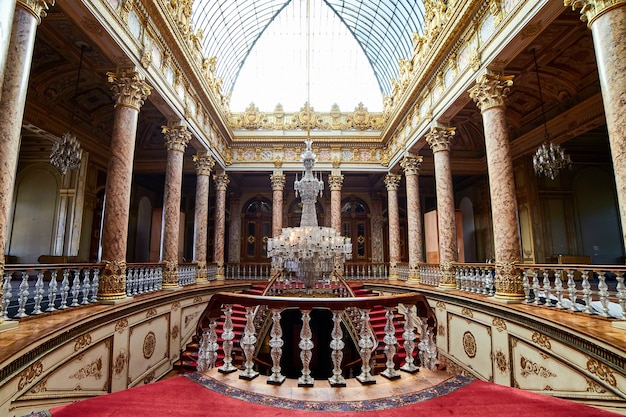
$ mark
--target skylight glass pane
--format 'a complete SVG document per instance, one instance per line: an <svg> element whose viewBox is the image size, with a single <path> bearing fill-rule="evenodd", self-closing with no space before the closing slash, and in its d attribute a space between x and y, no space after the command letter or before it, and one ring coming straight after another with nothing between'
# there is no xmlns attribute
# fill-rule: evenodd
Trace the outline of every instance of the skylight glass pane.
<svg viewBox="0 0 626 417"><path fill-rule="evenodd" d="M230 105L232 111L242 111L252 102L263 111L273 111L279 102L285 111L298 111L310 97L310 102L316 111L328 112L333 104L337 103L342 111L352 111L361 102L371 111L381 111L383 104L381 91L373 70L363 50L354 37L333 11L321 0L310 0L310 87L307 92L307 2L303 0L292 0L276 17L265 30L252 49L238 75L232 93Z"/></svg>

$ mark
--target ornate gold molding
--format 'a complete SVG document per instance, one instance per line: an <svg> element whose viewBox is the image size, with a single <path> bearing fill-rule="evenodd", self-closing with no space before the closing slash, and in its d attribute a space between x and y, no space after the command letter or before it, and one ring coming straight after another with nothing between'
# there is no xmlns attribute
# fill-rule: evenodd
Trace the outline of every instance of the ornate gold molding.
<svg viewBox="0 0 626 417"><path fill-rule="evenodd" d="M626 0L564 0L564 6L569 7L571 6L572 10L580 9L581 17L580 16L581 21L586 22L589 28L592 25L594 20L602 14L605 13L611 9L616 7L620 7L626 5Z"/></svg>
<svg viewBox="0 0 626 417"><path fill-rule="evenodd" d="M286 181L286 176L281 172L283 171L277 171L270 175L271 184L272 186L272 190L276 191L280 191L284 190L284 188Z"/></svg>
<svg viewBox="0 0 626 417"><path fill-rule="evenodd" d="M401 180L401 176L396 174L395 174L390 173L385 176L384 182L388 191L397 191Z"/></svg>
<svg viewBox="0 0 626 417"><path fill-rule="evenodd" d="M178 287L178 265L177 261L173 260L164 260L163 275L163 281L162 285L163 289L170 288L174 288Z"/></svg>
<svg viewBox="0 0 626 417"><path fill-rule="evenodd" d="M513 83L514 76L506 76L488 71L486 71L477 77L476 85L468 90L471 99L473 99L479 108L481 112L483 112L493 107L502 107L505 105L504 101Z"/></svg>
<svg viewBox="0 0 626 417"><path fill-rule="evenodd" d="M113 261L103 260L102 262L105 264L99 283L98 299L105 300L111 300L124 299L126 296L126 264L125 260Z"/></svg>
<svg viewBox="0 0 626 417"><path fill-rule="evenodd" d="M516 261L497 261L495 264L495 283L494 283L496 291L495 297L498 299L516 301L520 301L524 299L522 272L516 265Z"/></svg>
<svg viewBox="0 0 626 417"><path fill-rule="evenodd" d="M338 173L334 173L328 176L329 189L332 191L341 191L343 183L344 177L342 174Z"/></svg>
<svg viewBox="0 0 626 417"><path fill-rule="evenodd" d="M214 174L213 177L216 186L216 190L221 191L226 191L227 187L230 182L230 179L226 173L220 173L218 174Z"/></svg>
<svg viewBox="0 0 626 417"><path fill-rule="evenodd" d="M144 103L145 99L150 95L152 88L145 82L144 77L137 72L130 69L121 69L117 72L107 72L108 82L112 84L111 89L114 93L114 98L116 102L115 107L120 106L127 106L139 110Z"/></svg>

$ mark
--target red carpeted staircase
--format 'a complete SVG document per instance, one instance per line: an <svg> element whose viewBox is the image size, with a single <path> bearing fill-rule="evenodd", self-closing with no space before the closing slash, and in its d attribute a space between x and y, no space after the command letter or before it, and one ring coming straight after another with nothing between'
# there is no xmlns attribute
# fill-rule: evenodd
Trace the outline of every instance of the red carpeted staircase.
<svg viewBox="0 0 626 417"><path fill-rule="evenodd" d="M245 309L242 305L234 304L232 310L232 315L233 331L235 335L233 342L233 365L237 366L243 363L243 354L239 345L239 341L246 325ZM194 372L197 370L197 363L199 347L199 341L202 336L201 334L195 334L192 339L186 346L185 350L181 351L180 358L174 365L174 369L179 373ZM223 332L223 326L225 318L223 314L218 321L216 330L218 337L218 343L220 348L215 366L220 366L223 364L224 354L221 348L223 341L221 337ZM267 284L254 284L248 289L241 292L245 294L262 295ZM206 329L210 326L207 318L203 318L201 324L201 329Z"/></svg>
<svg viewBox="0 0 626 417"><path fill-rule="evenodd" d="M377 340L378 346L373 355L376 364L372 373L378 374L386 368L385 363L386 363L385 346L384 342L386 319L386 310L381 306L376 306L370 310L370 322ZM404 349L404 341L403 337L405 320L403 315L396 312L394 316L395 334L398 343L396 346L396 354L394 358L396 369L403 365L406 361L406 353ZM367 289L360 283L351 283L350 287L355 295L355 297L361 297L376 296L377 294L371 290ZM418 366L417 351L417 339L416 342L416 347L413 353L414 363Z"/></svg>

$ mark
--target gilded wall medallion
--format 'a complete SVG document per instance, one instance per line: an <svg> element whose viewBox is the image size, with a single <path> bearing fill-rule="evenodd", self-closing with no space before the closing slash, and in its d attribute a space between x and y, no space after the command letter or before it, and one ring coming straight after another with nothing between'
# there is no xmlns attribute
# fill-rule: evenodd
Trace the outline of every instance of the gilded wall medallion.
<svg viewBox="0 0 626 417"><path fill-rule="evenodd" d="M476 356L477 348L476 342L475 338L471 332L467 331L463 334L463 347L465 352L469 358L473 358Z"/></svg>
<svg viewBox="0 0 626 417"><path fill-rule="evenodd" d="M153 354L155 349L156 343L156 336L154 332L150 331L145 337L144 339L143 346L143 354L145 359L149 359Z"/></svg>

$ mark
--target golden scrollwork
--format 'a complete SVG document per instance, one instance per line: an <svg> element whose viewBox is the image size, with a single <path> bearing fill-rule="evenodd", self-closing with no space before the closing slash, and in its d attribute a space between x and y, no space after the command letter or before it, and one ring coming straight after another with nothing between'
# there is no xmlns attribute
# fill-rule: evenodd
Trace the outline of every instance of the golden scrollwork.
<svg viewBox="0 0 626 417"><path fill-rule="evenodd" d="M341 125L341 129L353 129L361 131L370 129L375 130L379 130L383 127L385 120L383 116L378 117L370 113L363 103L359 103L354 112L346 116L346 123Z"/></svg>
<svg viewBox="0 0 626 417"><path fill-rule="evenodd" d="M495 358L494 358L497 369L503 374L507 374L509 368L507 355L501 350L497 350L495 354Z"/></svg>
<svg viewBox="0 0 626 417"><path fill-rule="evenodd" d="M466 307L463 307L461 311L461 314L467 317L473 318L473 314L472 310Z"/></svg>
<svg viewBox="0 0 626 417"><path fill-rule="evenodd" d="M128 361L128 355L126 350L125 349L121 349L115 357L113 364L113 371L115 376L120 377L123 372L125 368Z"/></svg>
<svg viewBox="0 0 626 417"><path fill-rule="evenodd" d="M144 377L143 382L144 384L148 384L155 380L155 372L154 370L149 373L149 374Z"/></svg>
<svg viewBox="0 0 626 417"><path fill-rule="evenodd" d="M273 128L272 124L268 123L268 119L267 115L259 111L258 107L252 102L245 110L243 113L237 116L232 116L230 120L231 127L238 129L257 130L262 128L271 129Z"/></svg>
<svg viewBox="0 0 626 417"><path fill-rule="evenodd" d="M533 332L531 338L534 343L549 350L551 350L551 343L548 337L545 335L541 333L537 332Z"/></svg>
<svg viewBox="0 0 626 417"><path fill-rule="evenodd" d="M506 323L502 318L498 317L494 317L492 321L492 325L500 332L507 330L507 326Z"/></svg>
<svg viewBox="0 0 626 417"><path fill-rule="evenodd" d="M472 333L468 331L464 332L462 339L463 345L463 347L465 352L469 358L474 358L476 355L477 351L477 347L476 340Z"/></svg>
<svg viewBox="0 0 626 417"><path fill-rule="evenodd" d="M440 336L445 337L446 333L446 328L443 324L439 324L437 328L437 334Z"/></svg>
<svg viewBox="0 0 626 417"><path fill-rule="evenodd" d="M526 377L530 375L535 375L545 379L551 377L557 377L557 375L552 372L546 367L538 364L528 359L523 356L520 357L521 376Z"/></svg>
<svg viewBox="0 0 626 417"><path fill-rule="evenodd" d="M43 373L43 364L42 360L38 360L38 361L34 363L28 367L20 373L20 378L18 384L18 390L22 390L24 387L32 382L39 376Z"/></svg>
<svg viewBox="0 0 626 417"><path fill-rule="evenodd" d="M146 318L150 318L156 316L157 314L157 312L156 308L151 308L147 310L146 314Z"/></svg>
<svg viewBox="0 0 626 417"><path fill-rule="evenodd" d="M102 370L103 366L102 362L102 358L98 358L90 363L85 365L69 376L69 378L81 380L87 378L93 378L97 380L102 379Z"/></svg>
<svg viewBox="0 0 626 417"><path fill-rule="evenodd" d="M586 365L588 371L592 374L597 376L601 380L616 388L617 384L616 378L611 368L595 359L589 358Z"/></svg>
<svg viewBox="0 0 626 417"><path fill-rule="evenodd" d="M88 346L92 343L92 339L90 334L86 334L79 336L76 340L74 346L74 352L76 352Z"/></svg>
<svg viewBox="0 0 626 417"><path fill-rule="evenodd" d="M291 122L284 125L287 130L296 129L307 130L316 129L330 129L330 124L324 122L321 114L317 113L311 105L307 102L301 107L299 112L293 114Z"/></svg>
<svg viewBox="0 0 626 417"><path fill-rule="evenodd" d="M178 286L178 264L176 260L164 260L163 275L163 288L173 288Z"/></svg>
<svg viewBox="0 0 626 417"><path fill-rule="evenodd" d="M103 260L104 266L99 285L100 286L98 294L98 298L106 300L113 299L120 299L126 297L126 263L124 260L114 261Z"/></svg>
<svg viewBox="0 0 626 417"><path fill-rule="evenodd" d="M495 264L495 280L496 298L510 300L523 300L524 296L523 283L523 278L521 269L517 267L517 261L497 261Z"/></svg>
<svg viewBox="0 0 626 417"><path fill-rule="evenodd" d="M171 335L172 339L176 340L178 337L180 332L179 327L178 325L175 325L172 329Z"/></svg>
<svg viewBox="0 0 626 417"><path fill-rule="evenodd" d="M193 302L196 303L201 303L203 300L204 299L200 296L196 296L193 298Z"/></svg>
<svg viewBox="0 0 626 417"><path fill-rule="evenodd" d="M150 331L146 335L143 342L143 355L145 359L149 359L154 353L156 345L156 336L154 332Z"/></svg>
<svg viewBox="0 0 626 417"><path fill-rule="evenodd" d="M436 304L436 308L437 308L444 311L446 310L446 304L442 301L437 301Z"/></svg>
<svg viewBox="0 0 626 417"><path fill-rule="evenodd" d="M123 318L115 322L115 332L116 332L121 334L129 325L128 320L127 318Z"/></svg>

